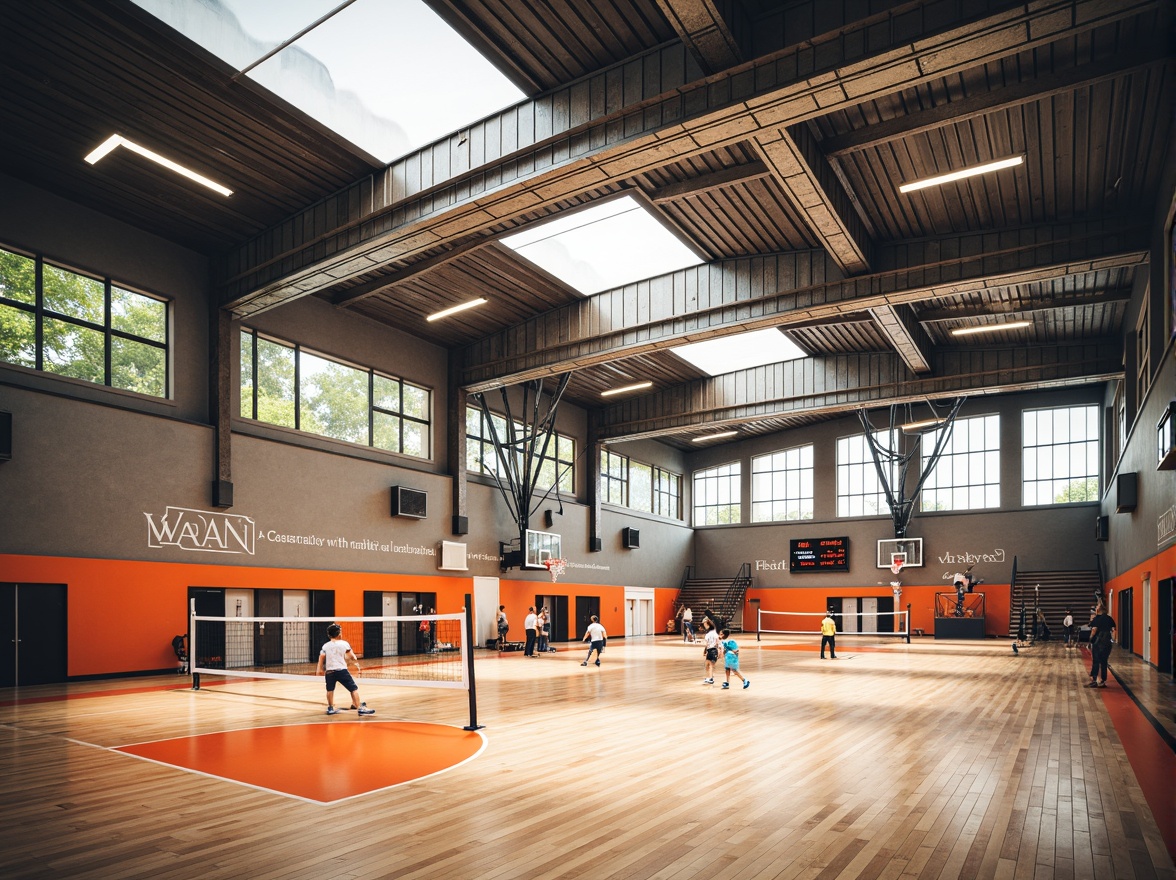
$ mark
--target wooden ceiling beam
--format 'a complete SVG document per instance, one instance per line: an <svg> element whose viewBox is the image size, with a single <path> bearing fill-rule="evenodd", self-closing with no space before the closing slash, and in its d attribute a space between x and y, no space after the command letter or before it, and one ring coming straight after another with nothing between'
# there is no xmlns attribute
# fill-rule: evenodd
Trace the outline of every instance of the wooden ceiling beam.
<svg viewBox="0 0 1176 880"><path fill-rule="evenodd" d="M1057 224L1000 232L962 234L878 247L878 264L893 268L845 279L824 251L811 251L727 260L683 270L559 307L465 348L463 383L471 390L484 390L694 342L751 330L777 327L890 305L911 305L949 296L1085 274L1106 269L1146 265L1149 256L1147 226L1126 226L1110 219L1071 224Z"/></svg>
<svg viewBox="0 0 1176 880"><path fill-rule="evenodd" d="M997 315L1008 317L1016 315L1067 308L1125 303L1131 300L1131 288L1119 288L1098 293L1076 296L1058 297L1025 302L996 302L984 307L919 309L917 320L921 323L930 323L991 317Z"/></svg>
<svg viewBox="0 0 1176 880"><path fill-rule="evenodd" d="M804 43L701 79L692 57L681 44L665 45L473 124L459 134L425 147L277 225L229 254L217 265L221 304L243 317L334 286L391 263L404 262L454 239L488 231L518 217L683 159L791 126L826 113L1040 47L1155 8L1162 0L1042 0L1032 4L998 3L999 13L946 24L931 8L911 4L904 15L870 19L868 52L862 53L864 31L851 27L814 50Z"/></svg>
<svg viewBox="0 0 1176 880"><path fill-rule="evenodd" d="M896 353L839 355L790 361L694 381L600 409L600 440L658 438L700 429L736 428L741 425L797 415L831 417L871 406L921 402L927 399L992 394L1089 384L1122 377L1121 344L1116 338L1050 346L956 349L934 354L930 376L916 376Z"/></svg>
<svg viewBox="0 0 1176 880"><path fill-rule="evenodd" d="M1106 81L1137 73L1167 62L1170 56L1159 40L1153 38L1146 43L1107 59L994 89L903 116L871 124L861 129L821 141L820 147L828 158L839 158L848 154L873 148L950 125L960 124L996 111L1010 109L1099 84Z"/></svg>
<svg viewBox="0 0 1176 880"><path fill-rule="evenodd" d="M910 371L916 374L925 374L931 370L931 355L934 347L930 338L919 324L911 306L886 304L869 310L877 325Z"/></svg>
<svg viewBox="0 0 1176 880"><path fill-rule="evenodd" d="M349 307L367 298L386 291L392 287L445 265L472 251L491 244L491 239L480 238L468 240L451 248L445 252L416 262L403 268L343 291L332 298L332 303L338 307Z"/></svg>
<svg viewBox="0 0 1176 880"><path fill-rule="evenodd" d="M714 74L741 63L744 59L744 53L734 29L716 3L711 0L657 0L658 6L706 74ZM728 0L723 5L727 16L737 17L737 29L744 34L750 32L750 23L747 18L742 4Z"/></svg>
<svg viewBox="0 0 1176 880"><path fill-rule="evenodd" d="M647 194L648 199L655 204L662 204L765 178L772 177L774 173L763 163L758 161L730 167L702 176L659 188Z"/></svg>

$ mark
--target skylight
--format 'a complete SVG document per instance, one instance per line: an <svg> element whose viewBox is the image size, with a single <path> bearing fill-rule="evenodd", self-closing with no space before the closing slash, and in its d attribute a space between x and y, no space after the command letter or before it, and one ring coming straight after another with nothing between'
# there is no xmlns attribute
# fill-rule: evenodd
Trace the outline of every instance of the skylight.
<svg viewBox="0 0 1176 880"><path fill-rule="evenodd" d="M501 239L502 243L586 296L704 262L635 198L626 195L540 223L533 224L520 232Z"/></svg>
<svg viewBox="0 0 1176 880"><path fill-rule="evenodd" d="M244 74L381 161L388 162L524 99L523 93L420 0L355 0L265 61L258 61L342 4L340 0L287 0L281 3L265 3L254 0L134 0L137 4L240 71L257 65Z"/></svg>
<svg viewBox="0 0 1176 880"><path fill-rule="evenodd" d="M776 328L768 328L714 339L672 348L672 352L711 376L804 357L804 352Z"/></svg>

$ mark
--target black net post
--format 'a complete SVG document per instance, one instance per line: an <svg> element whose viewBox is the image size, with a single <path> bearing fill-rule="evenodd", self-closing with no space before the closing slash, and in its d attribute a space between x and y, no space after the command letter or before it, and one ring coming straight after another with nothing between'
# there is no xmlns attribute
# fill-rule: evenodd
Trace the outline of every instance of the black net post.
<svg viewBox="0 0 1176 880"><path fill-rule="evenodd" d="M472 594L465 594L464 600L465 624L465 635L466 645L469 711L469 724L463 729L471 731L480 729L484 726L477 724L476 690L474 668L474 629L472 609Z"/></svg>
<svg viewBox="0 0 1176 880"><path fill-rule="evenodd" d="M906 624L906 642L909 646L911 642L911 619L910 615L911 611L911 604L908 602L906 606L907 615Z"/></svg>
<svg viewBox="0 0 1176 880"><path fill-rule="evenodd" d="M196 601L193 597L190 601L189 630L188 644L189 660L189 667L192 677L192 690L200 690L200 674L195 671L196 667L197 650L196 635Z"/></svg>

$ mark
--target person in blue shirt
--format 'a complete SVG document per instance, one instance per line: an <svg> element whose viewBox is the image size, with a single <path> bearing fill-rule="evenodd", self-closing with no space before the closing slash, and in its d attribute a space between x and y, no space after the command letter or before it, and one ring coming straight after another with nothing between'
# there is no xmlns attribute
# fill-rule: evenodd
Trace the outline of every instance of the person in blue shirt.
<svg viewBox="0 0 1176 880"><path fill-rule="evenodd" d="M723 629L720 634L724 653L724 661L726 680L722 686L723 689L730 689L730 679L733 672L743 683L743 689L749 687L750 681L743 676L739 669L739 648L737 643L731 636L729 629Z"/></svg>

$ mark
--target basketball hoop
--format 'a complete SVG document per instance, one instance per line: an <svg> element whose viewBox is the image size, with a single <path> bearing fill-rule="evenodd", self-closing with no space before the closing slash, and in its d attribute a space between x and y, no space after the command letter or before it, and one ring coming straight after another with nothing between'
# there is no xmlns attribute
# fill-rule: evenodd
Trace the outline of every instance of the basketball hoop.
<svg viewBox="0 0 1176 880"><path fill-rule="evenodd" d="M899 575L905 563L900 559L896 559L891 563L890 569L895 576Z"/></svg>
<svg viewBox="0 0 1176 880"><path fill-rule="evenodd" d="M567 560L562 558L552 558L548 557L543 563L548 569L552 582L556 582L560 576L564 573L567 567Z"/></svg>

